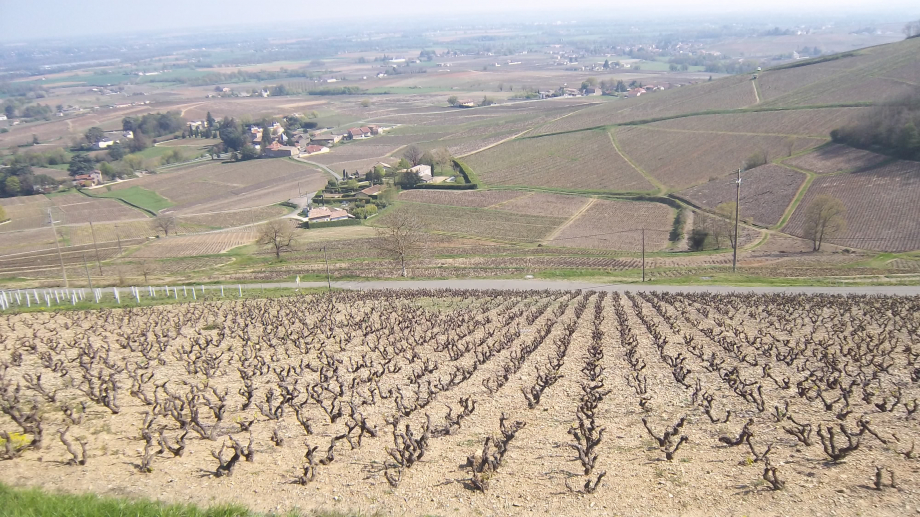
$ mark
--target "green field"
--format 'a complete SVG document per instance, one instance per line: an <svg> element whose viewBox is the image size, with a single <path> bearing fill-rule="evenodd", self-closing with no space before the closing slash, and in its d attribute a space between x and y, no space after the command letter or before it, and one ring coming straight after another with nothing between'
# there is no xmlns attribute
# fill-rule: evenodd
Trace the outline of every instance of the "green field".
<svg viewBox="0 0 920 517"><path fill-rule="evenodd" d="M94 192L90 195L94 197L118 199L152 212L156 213L163 209L173 206L172 202L153 191L136 186L133 186L128 188L99 193Z"/></svg>

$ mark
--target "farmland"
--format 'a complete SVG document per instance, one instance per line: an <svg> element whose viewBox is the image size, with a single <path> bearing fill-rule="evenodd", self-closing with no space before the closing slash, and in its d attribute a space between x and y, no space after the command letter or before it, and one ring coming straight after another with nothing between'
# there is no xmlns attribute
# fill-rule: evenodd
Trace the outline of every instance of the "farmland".
<svg viewBox="0 0 920 517"><path fill-rule="evenodd" d="M1 426L16 438L3 464L5 473L22 484L69 491L111 492L206 504L213 500L247 505L258 512L350 508L369 513L398 509L427 514L581 515L590 504L617 514L668 513L676 506L719 514L845 512L859 507L876 514L900 514L916 483L911 446L918 438L909 401L920 396L911 376L916 364L911 340L920 312L920 300L909 297L563 292L379 291L160 306L124 310L0 316L0 352L13 359L0 372ZM885 328L888 347L871 347L877 328Z"/></svg>
<svg viewBox="0 0 920 517"><path fill-rule="evenodd" d="M500 203L504 203L515 198L526 195L522 192L499 190L460 191L462 192L438 190L408 190L400 193L399 197L400 201L407 201L463 207L486 208Z"/></svg>
<svg viewBox="0 0 920 517"><path fill-rule="evenodd" d="M511 185L587 191L594 190L629 192L654 190L653 186L617 152L606 131L591 131L536 138L516 139L466 157L464 161L474 170L484 183L491 185Z"/></svg>
<svg viewBox="0 0 920 517"><path fill-rule="evenodd" d="M232 248L253 242L256 236L251 232L216 232L205 234L162 238L143 246L131 255L131 259L144 258L156 258L187 257L219 254Z"/></svg>
<svg viewBox="0 0 920 517"><path fill-rule="evenodd" d="M155 213L167 208L173 206L173 203L154 192L137 186L130 187L109 192L101 191L89 193L93 197L119 199L133 205Z"/></svg>
<svg viewBox="0 0 920 517"><path fill-rule="evenodd" d="M648 93L638 97L621 100L609 101L597 107L584 109L574 114L544 125L535 130L533 134L549 134L632 122L687 113L695 113L711 110L743 108L755 104L754 90L747 76L735 76L712 82L707 82L678 87L661 92Z"/></svg>
<svg viewBox="0 0 920 517"><path fill-rule="evenodd" d="M500 210L528 215L558 217L569 217L574 215L590 201L586 198L578 196L541 193L537 192L528 194L506 201L492 208Z"/></svg>
<svg viewBox="0 0 920 517"><path fill-rule="evenodd" d="M846 232L827 241L832 244L865 249L895 251L920 249L920 206L915 202L920 192L920 163L905 161L897 161L882 166L856 173L819 177L814 181L784 229L787 233L804 237L804 214L810 201L816 196L824 194L840 199L846 208Z"/></svg>
<svg viewBox="0 0 920 517"><path fill-rule="evenodd" d="M48 221L48 209L50 208L57 222L64 224L77 224L91 221L114 221L144 218L146 214L123 204L113 199L96 199L77 193L68 193L49 196L40 195L21 198L4 198L1 204L12 221L0 227L1 232L51 227Z"/></svg>
<svg viewBox="0 0 920 517"><path fill-rule="evenodd" d="M746 220L750 218L755 223L762 226L771 226L778 223L805 180L805 174L777 165L768 164L744 172L741 193L742 218ZM731 175L680 192L681 196L709 210L714 210L719 204L736 201L736 179Z"/></svg>
<svg viewBox="0 0 920 517"><path fill-rule="evenodd" d="M768 158L788 156L791 147L792 153L822 144L825 140L810 138L793 138L777 136L699 132L665 131L644 126L616 128L616 137L624 153L648 173L670 188L679 190L725 176L738 168L749 157L758 152L765 152ZM662 145L663 140L667 140L667 146Z"/></svg>
<svg viewBox="0 0 920 517"><path fill-rule="evenodd" d="M820 174L831 174L841 172L853 172L872 168L889 159L885 156L839 144L830 144L803 155L795 157L785 163Z"/></svg>
<svg viewBox="0 0 920 517"><path fill-rule="evenodd" d="M408 202L401 202L400 206L419 221L427 231L438 232L520 243L530 243L537 242L544 238L558 226L564 222L564 218L554 217L542 217L514 214L502 211L477 208L454 207ZM372 221L375 226L386 224L387 213L385 213Z"/></svg>
<svg viewBox="0 0 920 517"><path fill-rule="evenodd" d="M915 40L907 40L901 44L882 46L856 51L854 55L810 65L776 70L768 70L757 78L766 106L794 106L828 104L871 100L875 102L887 100L910 91L912 85L890 78L901 76L910 77L917 73L918 65L915 58L920 44Z"/></svg>
<svg viewBox="0 0 920 517"><path fill-rule="evenodd" d="M664 249L668 243L668 233L674 218L674 210L662 204L643 202L598 200L591 205L574 220L551 239L548 244L554 246L634 251L640 251L642 246L642 228L646 229L645 241L646 249L652 251Z"/></svg>
<svg viewBox="0 0 920 517"><path fill-rule="evenodd" d="M672 119L648 124L646 127L676 130L722 132L729 133L813 137L826 139L832 130L852 123L870 112L870 108L824 108L816 109L785 111L771 111L690 116Z"/></svg>
<svg viewBox="0 0 920 517"><path fill-rule="evenodd" d="M131 186L135 186L152 191L174 203L171 212L178 214L193 214L262 206L277 203L297 196L299 192L308 192L322 186L326 181L323 175L308 165L285 159L266 159L231 163L206 162L183 167L164 173L148 176L129 182ZM110 194L117 195L117 191L129 187L116 185Z"/></svg>

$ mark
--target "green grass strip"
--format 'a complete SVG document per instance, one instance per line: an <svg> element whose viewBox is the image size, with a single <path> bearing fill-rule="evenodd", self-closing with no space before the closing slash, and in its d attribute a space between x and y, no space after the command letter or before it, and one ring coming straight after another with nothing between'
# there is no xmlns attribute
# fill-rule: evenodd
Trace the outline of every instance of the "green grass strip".
<svg viewBox="0 0 920 517"><path fill-rule="evenodd" d="M116 517L128 515L136 517L245 517L255 515L244 507L232 505L220 505L205 509L190 505L171 505L145 500L130 500L118 498L99 497L93 494L77 495L47 493L37 489L28 489L12 488L0 483L0 513L7 517L38 517L43 516L66 517Z"/></svg>
<svg viewBox="0 0 920 517"><path fill-rule="evenodd" d="M122 201L131 206L139 208L155 215L161 210L175 205L172 202L153 191L137 186L132 186L125 189L114 190L98 193L94 191L89 191L83 190L82 192L92 197L116 199Z"/></svg>

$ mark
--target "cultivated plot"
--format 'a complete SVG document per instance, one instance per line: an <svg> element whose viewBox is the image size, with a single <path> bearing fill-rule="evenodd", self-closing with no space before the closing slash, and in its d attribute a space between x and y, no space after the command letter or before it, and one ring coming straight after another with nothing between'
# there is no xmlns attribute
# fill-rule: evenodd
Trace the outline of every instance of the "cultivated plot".
<svg viewBox="0 0 920 517"><path fill-rule="evenodd" d="M768 164L743 172L741 195L742 218L763 226L771 226L778 223L794 198L806 178L804 174L778 165ZM706 209L713 210L723 203L734 203L736 199L736 176L731 175L679 192L681 196Z"/></svg>
<svg viewBox="0 0 920 517"><path fill-rule="evenodd" d="M807 238L805 231L805 213L809 204L816 196L824 194L840 199L846 207L846 232L827 241L832 244L856 248L886 251L903 251L920 249L920 205L916 201L920 195L920 163L907 161L899 161L862 172L820 177L815 179L784 229L787 233Z"/></svg>
<svg viewBox="0 0 920 517"><path fill-rule="evenodd" d="M792 153L822 144L827 140L812 138L793 138L781 136L774 136L700 132L664 131L644 126L616 128L616 137L625 155L652 176L671 189L682 189L730 174L754 154L765 153L768 160L787 156Z"/></svg>
<svg viewBox="0 0 920 517"><path fill-rule="evenodd" d="M114 187L116 189L135 185L155 192L175 204L168 212L178 214L195 214L269 205L297 197L299 193L314 191L326 182L324 175L309 165L286 159L260 159L233 163L206 162L176 169L169 172L148 176Z"/></svg>
<svg viewBox="0 0 920 517"><path fill-rule="evenodd" d="M523 215L488 209L444 206L409 202L400 203L400 208L409 212L429 231L453 234L518 243L539 242L565 221L562 217L540 217ZM371 220L370 224L378 226L385 224L389 214L385 213Z"/></svg>
<svg viewBox="0 0 920 517"><path fill-rule="evenodd" d="M674 209L660 203L598 200L554 236L547 244L554 246L632 251L640 251L642 247L642 228L646 229L645 236L645 247L649 252L664 249L668 244L669 231L673 222L675 214Z"/></svg>
<svg viewBox="0 0 920 517"><path fill-rule="evenodd" d="M612 513L668 513L677 507L714 513L820 513L846 489L846 508L871 508L873 513L902 513L906 491L916 484L911 445L919 438L910 418L919 389L909 380L916 363L910 352L920 307L918 298L567 292L512 293L446 290L425 293L368 291L270 300L216 301L128 310L0 316L0 348L14 359L2 371L3 406L18 419L0 416L3 427L25 435L3 470L21 484L97 493L116 491L175 501L243 503L257 511L315 510L344 504L372 511L403 508L426 514L584 515L587 501ZM872 347L883 327L890 347ZM815 383L812 389L794 390L803 382Z"/></svg>
<svg viewBox="0 0 920 517"><path fill-rule="evenodd" d="M574 190L595 190L624 192L651 191L655 188L617 152L608 134L604 131L598 130L536 138L516 139L469 156L464 159L484 183L493 185L541 187Z"/></svg>
<svg viewBox="0 0 920 517"><path fill-rule="evenodd" d="M889 159L888 157L867 151L839 144L829 144L809 153L787 160L785 163L820 174L829 174L841 172L853 172L868 169L876 166Z"/></svg>

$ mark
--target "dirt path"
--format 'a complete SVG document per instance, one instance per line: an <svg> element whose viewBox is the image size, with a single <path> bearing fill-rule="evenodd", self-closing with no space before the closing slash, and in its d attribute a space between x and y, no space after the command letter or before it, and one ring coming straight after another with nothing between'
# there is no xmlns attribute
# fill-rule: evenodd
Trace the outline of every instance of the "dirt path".
<svg viewBox="0 0 920 517"><path fill-rule="evenodd" d="M660 195L666 193L667 189L664 185L634 162L621 150L615 136L615 128L611 128L608 132L608 135L617 153L658 190L657 194Z"/></svg>
<svg viewBox="0 0 920 517"><path fill-rule="evenodd" d="M555 230L545 239L541 242L544 244L548 243L558 237L564 229L570 225L588 210L597 200L596 198L590 198L587 203L574 214L564 223Z"/></svg>

